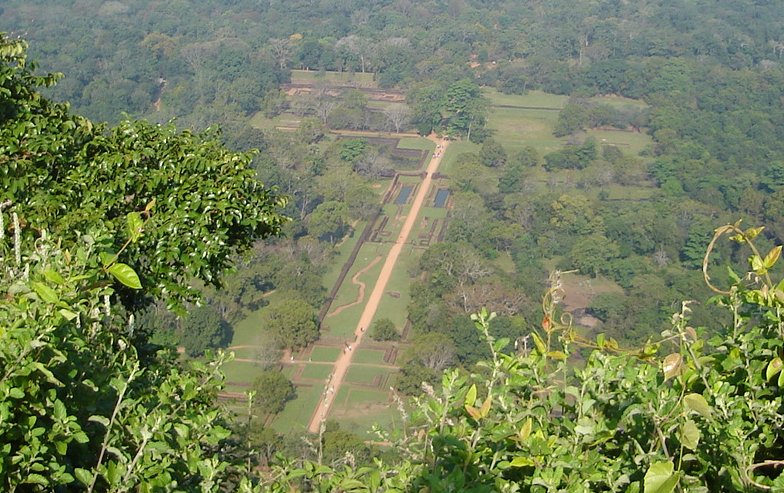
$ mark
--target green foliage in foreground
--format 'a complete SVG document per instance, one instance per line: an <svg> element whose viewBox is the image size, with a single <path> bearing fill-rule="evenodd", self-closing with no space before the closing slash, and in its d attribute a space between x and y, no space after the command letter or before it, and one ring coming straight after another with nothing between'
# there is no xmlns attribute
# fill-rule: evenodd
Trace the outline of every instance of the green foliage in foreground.
<svg viewBox="0 0 784 493"><path fill-rule="evenodd" d="M510 356L502 352L510 341L493 338L488 331L494 315L483 311L473 319L492 349L492 360L478 364L476 374L445 373L439 389L426 387L427 395L417 402L403 435L393 445L405 460L393 466L377 461L374 467L349 470L326 470L310 465L291 471L292 464L283 464L279 472L288 471L288 479L275 482L273 490L283 491L300 484L302 474L321 486L319 491L542 491L604 491L666 493L673 491L724 491L781 490L784 486L784 442L782 434L784 373L782 367L784 281L774 284L766 275L780 255L780 246L763 255L750 242L760 229L741 230L736 225L718 229L716 236L734 234L733 240L752 246L750 282L745 282L733 274L735 284L712 300L732 313L732 324L706 340L708 331L688 325L689 302L672 318L672 327L637 351L625 351L612 339L581 340L568 324L557 323L558 279L546 296L541 330L532 334L521 352ZM589 349L584 364L575 367L574 359L580 348Z"/></svg>

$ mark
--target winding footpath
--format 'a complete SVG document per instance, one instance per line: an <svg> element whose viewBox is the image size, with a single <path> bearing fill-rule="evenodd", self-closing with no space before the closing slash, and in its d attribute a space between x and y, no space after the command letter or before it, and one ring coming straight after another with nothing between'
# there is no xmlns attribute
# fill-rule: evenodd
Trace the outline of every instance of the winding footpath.
<svg viewBox="0 0 784 493"><path fill-rule="evenodd" d="M437 171L449 142L432 137L429 139L442 146L438 157L432 158L426 170L426 174L421 184L398 237L389 252L379 276L366 304L354 333L356 337L351 351L341 353L334 365L332 376L318 405L311 418L308 428L311 433L318 433L321 424L327 417L334 399L338 393L353 356L360 344L365 333L362 329L368 328L374 316L399 256L406 243L431 186L433 174Z"/></svg>
<svg viewBox="0 0 784 493"><path fill-rule="evenodd" d="M324 317L329 318L337 315L343 311L359 304L364 300L366 285L365 283L359 280L359 277L376 265L384 256L378 256L369 264L354 275L351 280L352 284L358 286L358 295L356 300L350 303L342 305L336 308L331 312Z"/></svg>

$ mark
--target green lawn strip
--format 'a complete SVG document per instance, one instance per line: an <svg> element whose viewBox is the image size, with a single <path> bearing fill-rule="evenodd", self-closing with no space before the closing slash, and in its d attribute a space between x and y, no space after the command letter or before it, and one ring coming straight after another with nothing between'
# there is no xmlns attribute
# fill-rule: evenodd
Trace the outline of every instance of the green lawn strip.
<svg viewBox="0 0 784 493"><path fill-rule="evenodd" d="M341 426L372 439L376 437L369 433L374 424L385 425L391 425L390 430L399 423L400 417L395 404L390 402L388 389L366 389L344 384L340 389L336 398L330 417L341 423Z"/></svg>
<svg viewBox="0 0 784 493"><path fill-rule="evenodd" d="M466 141L455 141L450 143L446 150L439 167L438 172L444 174L449 174L452 164L460 154L468 152L478 152L480 148L479 145Z"/></svg>
<svg viewBox="0 0 784 493"><path fill-rule="evenodd" d="M613 130L606 130L590 129L587 134L596 138L598 144L603 145L614 145L620 148L626 154L633 155L637 155L646 148L652 145L652 140L650 136L645 133L640 132Z"/></svg>
<svg viewBox="0 0 784 493"><path fill-rule="evenodd" d="M377 425L388 432L393 432L403 425L402 419L397 407L391 402L384 407L368 411L365 415L346 417L336 416L334 419L340 424L342 429L352 430L363 438L369 440L377 440L378 436L372 432L374 425Z"/></svg>
<svg viewBox="0 0 784 493"><path fill-rule="evenodd" d="M259 348L253 347L244 347L236 349L229 350L235 353L235 358L242 359L256 359L257 353Z"/></svg>
<svg viewBox="0 0 784 493"><path fill-rule="evenodd" d="M310 70L291 70L291 82L294 84L307 84L323 82L327 84L342 85L356 85L362 87L373 88L377 87L377 83L374 79L374 73L324 71Z"/></svg>
<svg viewBox="0 0 784 493"><path fill-rule="evenodd" d="M355 226L351 235L346 237L336 248L336 253L330 261L328 270L322 278L322 284L326 290L331 290L338 277L341 270L354 248L366 226L367 221L359 221Z"/></svg>
<svg viewBox="0 0 784 493"><path fill-rule="evenodd" d="M337 315L325 319L322 325L328 329L324 331L324 335L349 341L354 339L354 333L364 308L364 303L360 303L341 312Z"/></svg>
<svg viewBox="0 0 784 493"><path fill-rule="evenodd" d="M378 364L385 365L384 357L385 351L379 350L359 348L360 349L355 349L355 353L352 359L352 364Z"/></svg>
<svg viewBox="0 0 784 493"><path fill-rule="evenodd" d="M273 429L280 433L301 432L306 430L312 415L320 399L324 390L324 385L320 384L311 386L297 385L297 397L286 403L284 410L276 416L272 423Z"/></svg>
<svg viewBox="0 0 784 493"><path fill-rule="evenodd" d="M352 267L347 274L331 306L330 313L342 306L356 302L359 292L360 287L352 282L355 275L362 270L368 269L357 277L358 281L365 283L365 299L368 297L380 273L384 260L389 250L389 246L367 243L361 247ZM376 261L378 256L383 256L380 260ZM328 321L333 317L328 317L324 320ZM375 261L371 268L368 267Z"/></svg>
<svg viewBox="0 0 784 493"><path fill-rule="evenodd" d="M263 368L256 364L245 362L232 361L225 364L222 369L226 378L225 382L227 390L236 391L241 391L250 390L250 387L258 376L264 371Z"/></svg>
<svg viewBox="0 0 784 493"><path fill-rule="evenodd" d="M371 385L375 384L375 379L380 376L385 376L389 374L390 370L386 368L367 366L362 365L352 361L352 365L348 370L345 377L346 382L357 384Z"/></svg>
<svg viewBox="0 0 784 493"><path fill-rule="evenodd" d="M616 95L605 95L603 96L595 96L590 98L590 101L605 104L618 108L633 107L641 109L648 107L648 104L642 100L628 98Z"/></svg>
<svg viewBox="0 0 784 493"><path fill-rule="evenodd" d="M399 140L397 147L401 149L410 149L425 150L432 154L436 148L436 144L432 141L428 139L421 137L404 137Z"/></svg>
<svg viewBox="0 0 784 493"><path fill-rule="evenodd" d="M290 113L283 113L271 118L266 117L263 112L257 112L251 117L250 122L251 127L263 130L269 130L277 128L298 128L302 118Z"/></svg>
<svg viewBox="0 0 784 493"><path fill-rule="evenodd" d="M258 345L260 341L264 339L263 324L263 308L262 308L251 313L244 319L233 325L233 336L231 346L252 345Z"/></svg>
<svg viewBox="0 0 784 493"><path fill-rule="evenodd" d="M447 211L446 207L423 207L421 211L422 216L426 217L430 219L444 219L447 215ZM435 192L431 197L430 203L432 204L435 197ZM448 188L447 186L442 185L437 188ZM429 231L429 225L428 228Z"/></svg>
<svg viewBox="0 0 784 493"><path fill-rule="evenodd" d="M399 332L403 329L406 321L410 299L410 285L413 280L409 274L412 267L418 264L422 250L405 245L400 255L383 294L376 312L373 321L384 318L390 319L395 325Z"/></svg>
<svg viewBox="0 0 784 493"><path fill-rule="evenodd" d="M281 368L281 373L284 374L287 378L292 379L297 372L299 368L299 364L287 364L289 365L284 365L282 369Z"/></svg>
<svg viewBox="0 0 784 493"><path fill-rule="evenodd" d="M554 137L552 132L558 117L558 112L554 111L508 108L494 108L488 119L488 126L493 132L493 138L497 141L509 152L513 152L528 146L535 148L541 154L555 151L562 147L562 142Z"/></svg>
<svg viewBox="0 0 784 493"><path fill-rule="evenodd" d="M491 105L496 106L502 105L505 106L531 107L548 108L562 108L568 100L568 96L558 95L532 90L523 95L505 94L498 91L492 88L483 88L483 95L489 99Z"/></svg>
<svg viewBox="0 0 784 493"><path fill-rule="evenodd" d="M303 370L300 374L300 378L307 379L313 379L323 381L330 375L333 370L333 365L323 364L307 364Z"/></svg>
<svg viewBox="0 0 784 493"><path fill-rule="evenodd" d="M337 347L333 347L319 346L317 345L313 347L310 357L312 361L325 362L335 362L338 358L342 351L342 349Z"/></svg>

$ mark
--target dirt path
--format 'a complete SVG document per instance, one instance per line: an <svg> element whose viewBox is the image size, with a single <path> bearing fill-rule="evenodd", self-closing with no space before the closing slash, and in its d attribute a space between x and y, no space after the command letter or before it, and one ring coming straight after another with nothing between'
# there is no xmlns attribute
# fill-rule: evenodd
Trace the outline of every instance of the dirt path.
<svg viewBox="0 0 784 493"><path fill-rule="evenodd" d="M362 275L378 263L384 256L379 255L369 264L354 275L351 280L352 284L359 286L359 290L357 298L355 301L338 307L330 313L326 315L325 319L337 315L347 309L359 304L364 300L365 294L366 284L358 279Z"/></svg>
<svg viewBox="0 0 784 493"><path fill-rule="evenodd" d="M415 223L420 210L428 193L432 180L432 176L437 170L448 145L448 141L438 139L431 137L430 139L443 146L437 158L432 158L427 168L425 177L420 185L415 198L398 237L390 250L374 288L369 297L355 330L355 341L352 345L352 350L341 354L335 364L332 378L329 382L328 392L324 394L312 416L308 429L311 433L318 433L321 423L328 415L333 399L338 393L354 353L361 343L365 331L363 329L369 327L380 302L399 256Z"/></svg>

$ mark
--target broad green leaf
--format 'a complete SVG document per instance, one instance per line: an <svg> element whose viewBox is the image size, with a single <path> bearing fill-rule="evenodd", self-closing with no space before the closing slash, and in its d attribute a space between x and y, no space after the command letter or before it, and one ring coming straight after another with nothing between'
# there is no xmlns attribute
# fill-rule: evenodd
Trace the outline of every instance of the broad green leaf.
<svg viewBox="0 0 784 493"><path fill-rule="evenodd" d="M134 211L127 214L126 218L127 224L127 232L131 242L135 243L139 238L141 234L143 227L143 221L139 213Z"/></svg>
<svg viewBox="0 0 784 493"><path fill-rule="evenodd" d="M529 416L523 424L519 432L519 436L522 441L526 441L530 435L532 430L532 420Z"/></svg>
<svg viewBox="0 0 784 493"><path fill-rule="evenodd" d="M47 269L44 273L44 276L50 281L56 284L61 285L65 283L65 279L57 272L51 269Z"/></svg>
<svg viewBox="0 0 784 493"><path fill-rule="evenodd" d="M77 480L79 480L83 485L88 486L92 483L92 473L86 469L78 468L74 469L74 474Z"/></svg>
<svg viewBox="0 0 784 493"><path fill-rule="evenodd" d="M590 435L594 433L595 423L589 418L584 416L579 419L577 424L574 430L577 434L584 435Z"/></svg>
<svg viewBox="0 0 784 493"><path fill-rule="evenodd" d="M61 315L67 320L70 321L76 318L77 314L67 309L62 308L58 310Z"/></svg>
<svg viewBox="0 0 784 493"><path fill-rule="evenodd" d="M766 269L769 269L773 267L781 255L782 248L781 244L771 249L765 258L763 262Z"/></svg>
<svg viewBox="0 0 784 493"><path fill-rule="evenodd" d="M749 239L753 239L757 236L763 231L765 227L761 226L762 227L758 227L748 228L744 233L744 235Z"/></svg>
<svg viewBox="0 0 784 493"><path fill-rule="evenodd" d="M678 481L678 476L673 473L674 467L672 461L652 463L644 478L644 493L669 493L673 491Z"/></svg>
<svg viewBox="0 0 784 493"><path fill-rule="evenodd" d="M553 359L561 361L566 359L567 357L565 353L561 351L551 351L547 353L547 356Z"/></svg>
<svg viewBox="0 0 784 493"><path fill-rule="evenodd" d="M467 405L473 406L475 404L477 393L477 389L475 384L473 384L468 391L466 395L465 402L466 406Z"/></svg>
<svg viewBox="0 0 784 493"><path fill-rule="evenodd" d="M543 341L536 332L532 332L531 334L534 341L536 347L540 354L544 355L547 351L546 352L546 347Z"/></svg>
<svg viewBox="0 0 784 493"><path fill-rule="evenodd" d="M678 353L672 353L664 358L662 367L665 381L680 374L682 366L683 361L682 356Z"/></svg>
<svg viewBox="0 0 784 493"><path fill-rule="evenodd" d="M520 467L533 466L536 464L531 458L518 456L513 459L509 464L513 467Z"/></svg>
<svg viewBox="0 0 784 493"><path fill-rule="evenodd" d="M781 371L784 364L780 357L776 357L772 360L771 360L767 366L766 373L766 380L770 380L777 374Z"/></svg>
<svg viewBox="0 0 784 493"><path fill-rule="evenodd" d="M698 446L701 434L695 423L691 420L687 420L681 427L680 436L681 443L687 448L691 450L696 450L697 446Z"/></svg>
<svg viewBox="0 0 784 493"><path fill-rule="evenodd" d="M466 411L468 412L471 417L478 421L481 417L481 413L480 413L479 409L476 408L472 406L466 404L465 407Z"/></svg>
<svg viewBox="0 0 784 493"><path fill-rule="evenodd" d="M759 275L761 275L765 272L765 268L764 263L761 257L757 255L753 255L750 259L750 264L753 271Z"/></svg>
<svg viewBox="0 0 784 493"><path fill-rule="evenodd" d="M23 483L27 483L38 484L44 486L49 485L49 481L43 476L39 474L33 473L29 473L24 479Z"/></svg>
<svg viewBox="0 0 784 493"><path fill-rule="evenodd" d="M142 288L140 280L135 271L129 266L123 263L116 263L107 268L108 272L124 285L133 289L140 289Z"/></svg>
<svg viewBox="0 0 784 493"><path fill-rule="evenodd" d="M481 417L486 417L489 413L491 406L492 398L491 400L491 395L488 395L483 404L481 407L480 412Z"/></svg>
<svg viewBox="0 0 784 493"><path fill-rule="evenodd" d="M106 251L102 251L98 253L101 260L103 266L106 267L112 263L116 258L116 254L113 252Z"/></svg>
<svg viewBox="0 0 784 493"><path fill-rule="evenodd" d="M103 428L108 428L110 423L110 420L104 416L98 415L93 415L88 418L88 421L91 421L99 423L105 427Z"/></svg>
<svg viewBox="0 0 784 493"><path fill-rule="evenodd" d="M59 297L55 291L44 284L39 282L32 282L31 286L41 299L46 302L52 304L59 302Z"/></svg>
<svg viewBox="0 0 784 493"><path fill-rule="evenodd" d="M684 403L689 409L694 411L707 418L711 417L711 409L709 405L703 396L695 393L691 393L684 396Z"/></svg>

